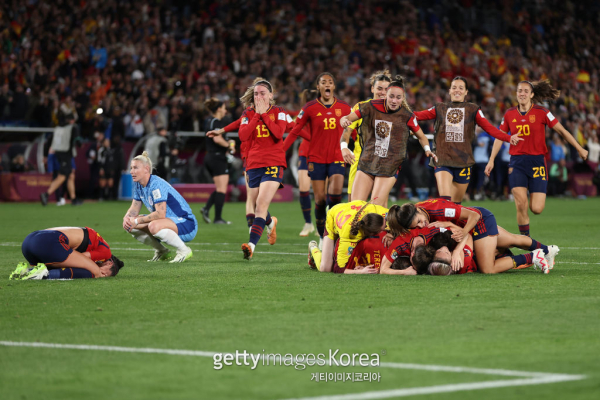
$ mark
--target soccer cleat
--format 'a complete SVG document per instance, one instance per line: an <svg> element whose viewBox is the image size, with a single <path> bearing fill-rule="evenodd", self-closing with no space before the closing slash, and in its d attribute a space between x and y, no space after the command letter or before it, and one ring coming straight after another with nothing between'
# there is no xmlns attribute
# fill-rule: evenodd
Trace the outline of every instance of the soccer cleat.
<svg viewBox="0 0 600 400"><path fill-rule="evenodd" d="M272 221L273 227L269 230L267 238L270 245L274 245L275 244L277 239L276 228L278 221L278 219L276 217L272 217Z"/></svg>
<svg viewBox="0 0 600 400"><path fill-rule="evenodd" d="M202 217L205 222L205 223L209 224L211 223L211 219L209 217L209 210L208 210L203 207L203 208L200 209L200 213Z"/></svg>
<svg viewBox="0 0 600 400"><path fill-rule="evenodd" d="M534 265L534 264L529 263L527 264L522 264L514 268L515 269L525 269L530 267Z"/></svg>
<svg viewBox="0 0 600 400"><path fill-rule="evenodd" d="M251 260L253 255L253 253L252 249L250 245L246 243L243 243L241 247L243 254L245 260Z"/></svg>
<svg viewBox="0 0 600 400"><path fill-rule="evenodd" d="M10 274L9 279L10 280L19 280L28 272L29 266L27 263L23 262L20 263L19 262L15 270Z"/></svg>
<svg viewBox="0 0 600 400"><path fill-rule="evenodd" d="M76 198L72 200L71 203L72 206L78 206L83 204L83 200L78 199L80 198Z"/></svg>
<svg viewBox="0 0 600 400"><path fill-rule="evenodd" d="M302 230L299 235L299 236L304 237L306 237L311 233L315 231L314 225L311 223L305 223L305 224Z"/></svg>
<svg viewBox="0 0 600 400"><path fill-rule="evenodd" d="M308 264L311 269L318 269L313 254L313 250L318 249L318 247L317 242L313 240L314 241L310 241L308 247L309 251L308 256Z"/></svg>
<svg viewBox="0 0 600 400"><path fill-rule="evenodd" d="M47 193L46 192L42 192L40 195L41 204L44 206L46 206L48 203L48 199L49 197Z"/></svg>
<svg viewBox="0 0 600 400"><path fill-rule="evenodd" d="M22 276L21 280L40 280L48 276L49 272L45 264L41 263L38 263L37 266L29 270L26 274Z"/></svg>
<svg viewBox="0 0 600 400"><path fill-rule="evenodd" d="M155 250L154 257L151 259L147 261L150 262L164 261L169 259L169 254L170 250L168 248L164 248L164 250Z"/></svg>
<svg viewBox="0 0 600 400"><path fill-rule="evenodd" d="M62 197L59 201L58 200L56 205L58 206L62 206L66 205L66 201L64 197L63 198Z"/></svg>
<svg viewBox="0 0 600 400"><path fill-rule="evenodd" d="M191 258L193 255L192 249L186 246L184 251L177 250L176 255L173 260L170 261L170 263L181 263Z"/></svg>
<svg viewBox="0 0 600 400"><path fill-rule="evenodd" d="M214 224L222 224L229 225L232 223L229 221L225 221L227 220L219 219L221 220L216 220L215 219Z"/></svg>
<svg viewBox="0 0 600 400"><path fill-rule="evenodd" d="M548 263L545 257L544 253L542 249L537 249L532 253L533 257L534 269L540 269L544 274L548 274L550 269L549 268Z"/></svg>
<svg viewBox="0 0 600 400"><path fill-rule="evenodd" d="M558 246L554 245L550 245L549 247L548 245L548 254L544 255L548 263L548 267L551 271L554 267L556 254L557 256L560 250Z"/></svg>

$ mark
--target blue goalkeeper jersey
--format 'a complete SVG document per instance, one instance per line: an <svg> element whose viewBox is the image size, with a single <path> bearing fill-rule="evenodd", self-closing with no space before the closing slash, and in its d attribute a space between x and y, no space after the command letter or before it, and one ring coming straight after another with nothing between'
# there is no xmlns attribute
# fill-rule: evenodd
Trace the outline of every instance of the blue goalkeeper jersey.
<svg viewBox="0 0 600 400"><path fill-rule="evenodd" d="M166 217L172 219L184 219L195 220L192 210L187 202L176 189L163 179L155 175L151 175L147 185L144 187L138 182L133 182L133 196L134 200L143 202L147 209L151 212L155 211L155 204L166 201L167 205Z"/></svg>

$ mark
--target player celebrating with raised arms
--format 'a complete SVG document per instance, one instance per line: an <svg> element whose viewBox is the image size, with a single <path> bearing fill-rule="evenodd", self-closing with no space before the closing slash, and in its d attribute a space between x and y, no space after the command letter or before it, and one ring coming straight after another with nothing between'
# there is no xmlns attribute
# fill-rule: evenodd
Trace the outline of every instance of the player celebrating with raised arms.
<svg viewBox="0 0 600 400"><path fill-rule="evenodd" d="M435 167L435 175L440 197L460 204L468 187L471 174L471 168L475 163L472 146L475 137L475 126L479 125L482 129L497 139L515 144L521 139L516 135L510 136L494 127L484 116L479 106L473 103L467 102L468 86L465 77L457 76L453 80L449 91L451 102L439 103L427 110L413 112L419 121L435 119L435 127L433 147L439 161L429 164Z"/></svg>
<svg viewBox="0 0 600 400"><path fill-rule="evenodd" d="M360 104L359 109L343 117L340 122L345 129L352 123L362 118L361 133L363 141L363 147L358 164L358 169L352 191L354 200L367 200L370 194L375 204L387 207L389 193L396 181L398 171L406 155L406 150L409 136L411 132L417 136L427 156L436 160L436 156L430 151L429 143L406 102L403 76L397 76L388 86L385 100L373 100ZM351 159L352 155L343 136L340 145L345 158Z"/></svg>
<svg viewBox="0 0 600 400"><path fill-rule="evenodd" d="M242 249L245 259L250 260L265 227L268 223L268 209L271 202L282 181L284 170L287 166L285 154L283 147L283 137L288 121L288 114L284 109L275 105L273 90L271 83L266 80L259 80L253 84L253 103L243 112L239 133L242 143L247 142L248 147L246 177L249 189L248 195L255 206L254 212L255 216L250 232L249 242L242 245ZM274 217L270 223L271 239L274 239L275 229L278 220Z"/></svg>
<svg viewBox="0 0 600 400"><path fill-rule="evenodd" d="M339 122L342 116L349 114L351 109L347 103L334 97L335 81L332 73L324 72L317 77L317 83L316 87L319 94L317 99L306 103L296 119L296 125L286 140L292 142L299 135L310 140L308 155L308 172L311 179L315 201L315 215L317 230L322 242L324 234L326 216L327 214L326 207L332 208L341 202L341 198L344 181L345 168L344 161L339 144L343 129ZM300 131L308 122L310 127L310 138ZM325 187L328 180L328 188Z"/></svg>
<svg viewBox="0 0 600 400"><path fill-rule="evenodd" d="M546 146L545 131L546 125L560 134L568 143L575 147L583 160L587 159L588 151L582 148L573 137L553 115L548 109L535 104L543 101L558 99L560 92L552 87L547 79L539 82L522 81L517 86L517 93L518 106L508 109L504 116L499 129L517 135L523 140L516 145L510 147L509 152L511 156L509 164L509 184L514 198L517 211L517 221L521 234L529 236L529 223L528 206L534 214L540 214L545 206L548 177L545 159L545 155L548 151ZM496 139L485 173L489 176L494 166L494 160L503 145ZM530 195L528 200L528 190Z"/></svg>
<svg viewBox="0 0 600 400"><path fill-rule="evenodd" d="M356 130L356 138L354 141L354 151L342 149L342 154L346 163L350 164L347 193L348 195L348 202L352 201L352 188L357 171L359 158L362 151L362 137L361 133L362 117L345 128L340 143L348 143L353 132ZM390 72L386 69L381 71L377 71L370 77L371 91L373 95L373 99L377 99L381 100L385 99L387 92L387 88L392 80ZM356 103L352 108L352 112L357 111L361 104L365 103L371 100L371 99Z"/></svg>
<svg viewBox="0 0 600 400"><path fill-rule="evenodd" d="M176 248L176 255L170 263L184 262L193 256L192 250L185 243L194 239L198 229L198 223L188 203L170 184L161 178L152 174L153 165L146 151L132 159L130 170L134 184L133 189L133 201L123 219L123 228L132 234L138 241L155 249L154 257L150 261L157 261L166 259L169 251L161 242L165 243ZM139 215L143 203L151 213L147 215Z"/></svg>

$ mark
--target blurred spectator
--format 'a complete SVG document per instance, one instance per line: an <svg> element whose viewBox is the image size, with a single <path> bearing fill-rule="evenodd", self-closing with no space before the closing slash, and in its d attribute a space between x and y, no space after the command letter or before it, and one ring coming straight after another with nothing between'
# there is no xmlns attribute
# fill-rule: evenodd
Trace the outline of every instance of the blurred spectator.
<svg viewBox="0 0 600 400"><path fill-rule="evenodd" d="M20 173L28 171L31 169L25 161L24 155L22 154L18 154L11 160L10 167L10 172L15 173Z"/></svg>
<svg viewBox="0 0 600 400"><path fill-rule="evenodd" d="M146 142L145 148L156 169L156 175L168 181L168 174L170 159L169 139L167 137L167 129L163 126L159 126L157 133L151 134L148 138Z"/></svg>
<svg viewBox="0 0 600 400"><path fill-rule="evenodd" d="M553 196L563 196L567 188L568 178L568 172L566 166L566 162L564 158L559 161L559 162L552 165L550 169L549 176L548 191L548 195Z"/></svg>
<svg viewBox="0 0 600 400"><path fill-rule="evenodd" d="M476 144L473 153L475 164L472 168L473 172L471 175L471 185L475 182L473 187L474 191L474 200L483 200L485 197L483 190L484 183L486 177L484 172L489 160L489 155L488 150L491 137L485 131L480 131L476 139Z"/></svg>
<svg viewBox="0 0 600 400"><path fill-rule="evenodd" d="M550 150L551 160L553 163L557 163L562 160L565 160L565 145L562 139L558 133L553 133L553 140L550 146Z"/></svg>
<svg viewBox="0 0 600 400"><path fill-rule="evenodd" d="M598 140L597 132L591 134L590 139L587 144L589 153L588 158L588 163L591 169L594 173L597 172L600 159L600 144Z"/></svg>
<svg viewBox="0 0 600 400"><path fill-rule="evenodd" d="M125 126L125 138L131 140L136 140L142 137L145 131L142 119L141 118L136 109L132 107L127 115L123 118L123 122Z"/></svg>
<svg viewBox="0 0 600 400"><path fill-rule="evenodd" d="M496 189L495 196L496 199L504 200L506 198L504 196L505 190L510 191L507 187L508 179L508 173L510 158L510 144L506 142L503 142L502 147L499 153L496 158L495 163L494 173Z"/></svg>

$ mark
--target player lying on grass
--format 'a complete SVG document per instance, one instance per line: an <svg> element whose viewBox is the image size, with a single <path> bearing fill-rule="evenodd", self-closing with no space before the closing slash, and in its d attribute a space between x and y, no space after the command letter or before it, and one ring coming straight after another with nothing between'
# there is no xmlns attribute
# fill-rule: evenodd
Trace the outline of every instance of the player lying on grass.
<svg viewBox="0 0 600 400"><path fill-rule="evenodd" d="M544 273L548 273L554 266L554 259L560 249L556 246L547 246L527 236L512 234L498 226L494 215L487 209L480 207L464 207L443 199L433 199L416 204L406 203L402 207L396 206L392 207L387 217L390 229L401 232L407 232L411 229L432 226L452 229L452 238L458 242L457 256L452 259L453 269L457 271L463 267L459 256L467 241L469 233L473 236L473 251L478 254L477 263L480 272L487 273L497 273L506 271L520 265L532 263ZM532 253L495 259L496 248L504 249L514 247L532 251Z"/></svg>
<svg viewBox="0 0 600 400"><path fill-rule="evenodd" d="M65 279L98 278L116 275L125 264L111 253L110 247L102 237L91 228L67 227L61 227L31 232L22 243L22 252L27 262L19 263L14 272L10 275L9 279L14 280L41 279Z"/></svg>
<svg viewBox="0 0 600 400"><path fill-rule="evenodd" d="M339 204L330 209L327 216L322 252L315 241L310 241L309 246L309 264L321 272L343 272L355 246L364 238L379 235L381 231L385 229L385 216L387 212L387 208L369 203L365 201L360 200L347 203ZM351 273L378 273L375 271L358 269Z"/></svg>

